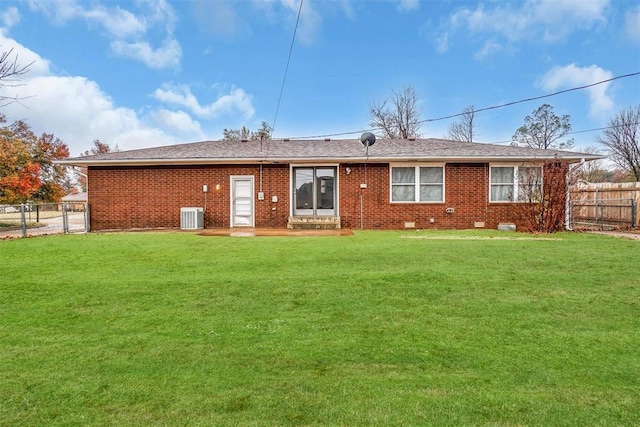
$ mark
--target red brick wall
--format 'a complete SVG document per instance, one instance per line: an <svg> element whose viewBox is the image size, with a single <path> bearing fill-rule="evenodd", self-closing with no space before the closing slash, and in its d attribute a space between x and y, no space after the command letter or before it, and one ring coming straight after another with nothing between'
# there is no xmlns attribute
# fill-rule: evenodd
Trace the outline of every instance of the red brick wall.
<svg viewBox="0 0 640 427"><path fill-rule="evenodd" d="M260 189L260 166L207 166L129 167L89 167L89 202L91 210L91 226L93 230L153 228L180 228L180 207L204 207L203 184L208 185L205 219L205 228L230 228L230 175L252 175L255 180L255 226L285 228L290 211L290 190L289 165L264 165L262 173L262 189L266 200L257 201L257 193ZM406 222L414 222L417 229L472 229L475 222L485 222L485 228L495 229L499 222L517 222L514 205L507 203L488 203L488 164L463 164L453 163L445 165L445 203L389 203L389 164L366 164L358 164L344 164L339 167L339 214L344 228L360 228L361 224L367 229L404 229ZM360 189L361 183L367 183L367 189ZM454 208L454 213L447 213L446 208ZM277 196L278 202L272 202L272 196ZM350 173L345 173L348 166Z"/></svg>
<svg viewBox="0 0 640 427"><path fill-rule="evenodd" d="M506 203L500 204L488 203L489 190L488 186L489 164L446 164L445 169L445 203L390 203L389 178L390 169L388 164L368 164L365 169L364 164L345 164L340 167L340 214L343 226L351 228L360 228L362 216L364 229L403 229L406 222L414 222L417 229L465 229L474 228L474 222L484 222L486 228L496 228L499 222L516 222L516 214L512 204ZM454 213L447 213L446 208L454 208ZM367 189L361 189L360 184L366 182ZM351 173L346 176L346 167L350 167ZM361 197L363 215L361 216Z"/></svg>
<svg viewBox="0 0 640 427"><path fill-rule="evenodd" d="M260 175L259 166L245 166L135 167L123 167L113 168L89 167L88 191L91 214L91 230L151 228L180 228L180 207L205 207L205 196L202 190L204 184L208 185L205 219L205 227L228 228L231 220L230 179L232 175L254 175L256 196L254 199L256 227L286 227L289 211L289 165L269 165L264 168L262 187L265 194L265 200L257 201L257 193L260 189ZM278 203L272 203L271 199L274 194L278 197ZM216 184L221 187L216 191Z"/></svg>

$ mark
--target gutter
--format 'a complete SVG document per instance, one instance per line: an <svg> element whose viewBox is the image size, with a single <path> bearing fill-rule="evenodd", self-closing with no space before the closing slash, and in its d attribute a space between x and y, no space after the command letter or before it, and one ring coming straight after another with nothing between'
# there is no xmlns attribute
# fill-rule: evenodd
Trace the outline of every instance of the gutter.
<svg viewBox="0 0 640 427"><path fill-rule="evenodd" d="M398 157L392 156L366 157L362 156L352 157L319 156L309 157L274 157L270 158L258 157L236 158L189 158L177 159L173 158L119 159L85 160L81 158L60 160L54 161L55 164L86 167L97 166L173 166L227 164L253 164L257 165L266 164L312 163L323 162L346 163L385 163L416 162L477 163L500 162L531 162L551 160L565 161L569 163L576 163L585 161L602 159L606 156L576 153L576 155L562 156L551 155L542 157L538 156L531 157L513 156L458 156Z"/></svg>

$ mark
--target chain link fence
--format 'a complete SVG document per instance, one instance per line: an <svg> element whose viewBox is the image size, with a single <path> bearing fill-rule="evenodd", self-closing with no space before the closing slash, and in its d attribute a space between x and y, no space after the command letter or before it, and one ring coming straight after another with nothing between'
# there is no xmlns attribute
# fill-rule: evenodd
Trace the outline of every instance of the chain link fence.
<svg viewBox="0 0 640 427"><path fill-rule="evenodd" d="M0 205L0 238L26 237L51 234L82 233L89 231L89 215L87 202L65 202L61 203L33 204L29 203L17 205Z"/></svg>

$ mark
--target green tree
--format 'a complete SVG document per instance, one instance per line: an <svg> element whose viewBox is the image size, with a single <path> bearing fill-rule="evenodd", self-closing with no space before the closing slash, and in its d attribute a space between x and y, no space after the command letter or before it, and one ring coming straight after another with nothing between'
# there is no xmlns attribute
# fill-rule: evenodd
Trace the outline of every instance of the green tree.
<svg viewBox="0 0 640 427"><path fill-rule="evenodd" d="M255 140L261 140L271 139L272 134L272 130L266 121L263 121L260 128L256 131L252 131L248 128L244 126L239 129L231 129L223 128L223 140L228 141Z"/></svg>
<svg viewBox="0 0 640 427"><path fill-rule="evenodd" d="M544 104L533 112L532 116L526 116L524 120L524 125L517 129L512 138L512 146L522 146L541 149L570 149L574 144L574 139L569 139L565 141L560 141L567 133L571 131L570 115L557 116L553 111L553 107L548 104Z"/></svg>

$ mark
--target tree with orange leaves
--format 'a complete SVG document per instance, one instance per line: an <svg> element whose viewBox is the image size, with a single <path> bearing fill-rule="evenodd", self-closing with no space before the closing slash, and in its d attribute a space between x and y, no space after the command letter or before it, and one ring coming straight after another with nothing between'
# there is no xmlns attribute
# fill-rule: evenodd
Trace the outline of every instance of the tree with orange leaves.
<svg viewBox="0 0 640 427"><path fill-rule="evenodd" d="M0 129L0 203L5 203L10 204L23 202L31 197L41 186L39 165L34 162L29 152L28 146L5 128Z"/></svg>
<svg viewBox="0 0 640 427"><path fill-rule="evenodd" d="M44 133L39 137L32 131L29 125L22 121L17 121L10 125L0 127L0 203L12 204L25 202L29 200L37 202L58 202L67 191L69 186L69 179L63 166L57 165L53 161L69 157L69 149L63 141L51 134ZM0 124L5 122L4 116L0 115Z"/></svg>

